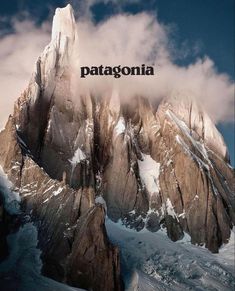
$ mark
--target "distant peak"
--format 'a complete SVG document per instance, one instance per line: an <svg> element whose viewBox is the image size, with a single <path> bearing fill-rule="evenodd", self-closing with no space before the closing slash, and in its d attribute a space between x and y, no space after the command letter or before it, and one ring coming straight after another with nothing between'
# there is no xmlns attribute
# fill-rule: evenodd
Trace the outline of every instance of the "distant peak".
<svg viewBox="0 0 235 291"><path fill-rule="evenodd" d="M65 36L71 39L74 39L75 35L76 28L76 24L74 16L74 12L72 7L69 3L66 7L62 8L57 8L53 19L52 34L52 40L56 39L59 36Z"/></svg>

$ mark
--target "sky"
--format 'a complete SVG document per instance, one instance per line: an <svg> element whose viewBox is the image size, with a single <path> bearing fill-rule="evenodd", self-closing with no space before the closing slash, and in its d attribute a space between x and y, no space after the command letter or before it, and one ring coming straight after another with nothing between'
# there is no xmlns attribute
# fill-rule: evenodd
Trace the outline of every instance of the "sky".
<svg viewBox="0 0 235 291"><path fill-rule="evenodd" d="M87 41L84 41L83 50L90 52L88 43L90 38L97 40L98 36L105 32L109 41L119 45L107 31L107 25L111 26L121 39L123 31L116 31L115 27L124 23L130 27L125 33L130 36L133 32L139 34L133 27L139 25L138 31L148 35L146 39L138 38L135 44L135 48L145 40L149 43L150 48L158 45L170 55L170 61L167 72L167 77L171 73L172 82L181 82L174 76L181 75L183 80L187 74L196 75L200 86L199 75L206 71L204 81L208 82L209 106L215 114L214 119L228 146L232 164L235 165L234 156L234 103L228 99L234 97L233 87L234 78L234 51L234 20L235 0L229 0L224 1L218 0L151 0L147 1L133 0L94 0L80 1L76 0L70 1L54 0L46 1L14 0L8 1L2 0L0 7L0 85L2 89L0 97L0 122L5 122L6 116L10 113L13 102L27 85L36 59L50 39L51 21L56 7L62 7L70 2L86 33ZM142 50L147 53L142 55L144 61L148 55L148 45L144 44ZM114 18L118 15L132 15L133 18L124 17ZM97 45L97 51L105 50L101 45ZM152 41L155 32L157 36L157 42ZM169 61L168 57L157 57L161 60L165 58ZM90 25L82 25L86 22ZM96 27L96 33L93 32ZM210 77L206 78L209 73Z"/></svg>

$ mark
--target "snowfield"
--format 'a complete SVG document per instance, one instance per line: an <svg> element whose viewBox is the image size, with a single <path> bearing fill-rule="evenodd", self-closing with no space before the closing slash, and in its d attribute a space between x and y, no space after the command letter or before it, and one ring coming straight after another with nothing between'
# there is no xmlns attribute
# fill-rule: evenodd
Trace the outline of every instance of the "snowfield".
<svg viewBox="0 0 235 291"><path fill-rule="evenodd" d="M106 219L106 226L109 238L114 244L119 246L121 253L122 275L123 275L127 291L180 290L199 290L203 291L208 290L216 290L221 291L230 290L234 290L235 285L234 262L234 245L234 229L229 243L222 247L219 254L213 254L204 248L192 245L184 239L175 243L170 240L163 230L153 234L145 229L139 232L127 228L120 223L113 223L110 219Z"/></svg>
<svg viewBox="0 0 235 291"><path fill-rule="evenodd" d="M229 243L221 247L220 254L213 254L204 248L191 245L187 236L180 241L174 243L167 236L165 230L160 230L156 233L152 233L145 229L139 232L127 228L120 223L122 222L115 223L106 217L106 227L109 238L113 244L118 245L121 253L121 264L122 274L127 291L182 290L199 290L203 291L208 290L229 291L234 290L235 284L234 263L235 253L234 233L235 229L233 229ZM41 271L42 263L40 259L40 251L37 247L38 242L37 237L37 230L33 223L28 222L21 227L17 232L8 236L8 242L10 250L10 254L8 258L0 264L0 289L5 291L9 290L30 291L28 290L47 291L65 291L80 290L58 282L41 275ZM7 179L6 175L2 172L0 176L0 181L1 189L4 194L5 205L10 213L16 214L19 209L19 196L10 190L11 184ZM97 197L96 203L106 204L102 197Z"/></svg>
<svg viewBox="0 0 235 291"><path fill-rule="evenodd" d="M160 190L159 181L160 167L160 163L158 163L154 160L152 159L150 155L147 155L142 153L142 159L144 160L138 160L138 164L140 173L140 175L142 182L145 186L146 187L149 194L152 195L155 193L157 195L158 195Z"/></svg>
<svg viewBox="0 0 235 291"><path fill-rule="evenodd" d="M120 117L117 124L116 125L114 129L114 133L115 132L117 136L124 133L126 128L125 123L125 121L123 117Z"/></svg>

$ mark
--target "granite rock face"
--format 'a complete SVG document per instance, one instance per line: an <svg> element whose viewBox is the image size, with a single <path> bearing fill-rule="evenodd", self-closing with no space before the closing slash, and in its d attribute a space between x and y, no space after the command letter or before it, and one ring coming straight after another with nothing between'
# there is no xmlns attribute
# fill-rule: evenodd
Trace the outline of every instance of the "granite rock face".
<svg viewBox="0 0 235 291"><path fill-rule="evenodd" d="M105 209L100 203L94 204L94 192L92 188L81 188L77 190L71 188L63 181L54 180L49 177L42 168L41 169L29 155L22 154L20 163L17 155L12 155L11 160L10 169L5 165L4 169L10 179L14 181L15 172L12 172L12 168L19 169L19 184L15 183L15 188L19 193L22 200L22 210L31 217L36 224L38 231L39 248L42 250L43 274L62 282L66 282L72 285L89 290L123 290L122 281L120 275L119 250L110 244L108 240L104 224L105 216ZM8 130L8 126L12 126L10 121L6 128L9 140L14 141L15 135L15 131ZM5 247L4 253L7 253L7 246L3 237L2 243ZM22 146L22 153L26 150ZM0 219L4 218L3 212ZM5 229L0 229L5 232Z"/></svg>
<svg viewBox="0 0 235 291"><path fill-rule="evenodd" d="M62 182L56 182L48 177L42 169L30 159L26 157L22 171L20 193L24 200L27 213L30 213L36 222L39 230L39 247L43 250L42 257L44 264L43 273L59 281L65 281L72 285L89 290L90 287L94 290L121 290L119 254L118 250L109 243L104 225L105 211L102 205L95 205L91 198L92 194L91 189L87 188L76 190L70 188Z"/></svg>
<svg viewBox="0 0 235 291"><path fill-rule="evenodd" d="M10 116L5 128L0 134L0 163L14 187L20 194L22 201L22 208L37 225L39 237L39 246L42 251L43 273L50 277L82 288L96 290L122 290L123 288L120 272L119 251L108 240L104 224L105 216L105 210L100 203L95 204L95 191L93 183L94 176L89 177L88 172L91 165L86 161L81 164L85 157L81 151L76 153L73 158L78 143L83 142L87 145L86 153L92 150L91 137L84 141L87 124L86 120L82 121L84 116L75 111L69 97L69 75L70 61L69 57L73 54L73 46L76 41L76 35L75 22L72 9L69 5L65 9L57 9L53 22L52 40L38 60L36 67L28 88L16 102L13 116ZM76 143L72 144L76 138Z"/></svg>
<svg viewBox="0 0 235 291"><path fill-rule="evenodd" d="M147 98L137 97L125 102L115 91L103 98L89 94L80 96L74 89L74 58L79 61L76 50L78 38L71 5L57 11L53 21L52 40L38 60L29 86L16 102L13 116L9 117L5 130L0 133L0 163L8 176L20 193L25 211L30 214L38 226L40 247L44 264L43 272L49 276L76 286L96 290L122 290L118 250L109 243L104 225L105 213L104 207L97 201L105 201L108 215L114 222L121 219L124 224L139 231L145 227L150 231L157 231L161 228L166 228L168 236L174 241L182 239L185 233L189 233L193 244L204 245L213 252L217 252L222 244L227 242L230 236L230 231L235 220L234 172L229 163L229 156L222 137L206 113L188 94L181 92L165 98L157 105Z"/></svg>

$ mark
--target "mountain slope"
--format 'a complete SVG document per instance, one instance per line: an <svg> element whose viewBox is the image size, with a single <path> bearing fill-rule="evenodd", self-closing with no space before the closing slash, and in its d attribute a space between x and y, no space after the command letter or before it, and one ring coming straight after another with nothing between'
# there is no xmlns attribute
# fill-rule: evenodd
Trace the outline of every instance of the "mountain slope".
<svg viewBox="0 0 235 291"><path fill-rule="evenodd" d="M155 234L145 230L138 232L129 229L119 223L113 223L110 219L106 219L106 226L108 234L112 242L118 245L121 250L121 260L123 273L123 277L125 281L126 290L133 291L180 290L233 290L235 285L234 268L234 229L229 243L223 246L219 254L213 254L206 249L190 244L190 237L185 238L175 243L168 238L165 232L161 230Z"/></svg>
<svg viewBox="0 0 235 291"><path fill-rule="evenodd" d="M98 290L122 290L118 250L109 243L104 224L105 212L99 201L105 200L108 216L115 222L121 219L125 225L138 231L145 228L153 232L166 227L167 235L174 241L182 239L185 233L190 234L192 244L204 245L213 252L217 252L222 244L228 242L235 219L234 172L228 163L229 157L223 139L210 119L190 95L181 92L165 98L157 105L146 97L135 96L130 100L125 101L114 91L107 96L81 95L73 86L77 86L74 60L79 63L79 53L77 49L78 36L71 6L57 10L53 20L52 39L38 60L29 86L16 102L13 116L10 116L4 131L0 132L0 163L22 198L22 207L36 223L39 231L39 243L42 253L44 274L77 287Z"/></svg>

